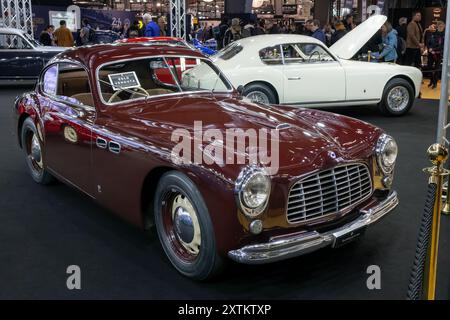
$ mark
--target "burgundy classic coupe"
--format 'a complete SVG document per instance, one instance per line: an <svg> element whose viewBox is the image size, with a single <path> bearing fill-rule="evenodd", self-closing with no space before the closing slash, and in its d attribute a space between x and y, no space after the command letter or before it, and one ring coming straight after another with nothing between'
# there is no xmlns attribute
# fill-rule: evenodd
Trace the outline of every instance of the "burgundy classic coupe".
<svg viewBox="0 0 450 320"><path fill-rule="evenodd" d="M219 271L226 257L241 263L258 264L290 258L328 246L338 247L362 235L366 228L395 208L398 203L397 194L391 188L398 147L394 140L379 129L364 122L327 112L258 104L246 101L212 63L198 52L182 46L134 44L127 43L77 48L58 54L43 70L35 90L17 98L14 109L20 146L23 150L29 172L36 183L47 184L56 178L76 188L128 221L147 230L155 226L164 251L176 269L186 276L201 280L209 278ZM270 147L271 169L267 161L250 161L265 145L250 138L252 133L271 132ZM230 132L245 132L250 135L227 144Z"/></svg>

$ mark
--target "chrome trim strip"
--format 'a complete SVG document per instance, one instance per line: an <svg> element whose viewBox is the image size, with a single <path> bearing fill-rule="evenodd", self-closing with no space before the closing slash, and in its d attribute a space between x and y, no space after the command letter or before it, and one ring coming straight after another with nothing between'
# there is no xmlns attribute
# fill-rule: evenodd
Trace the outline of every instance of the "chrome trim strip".
<svg viewBox="0 0 450 320"><path fill-rule="evenodd" d="M302 102L286 103L281 104L283 105L301 106L324 105L328 104L355 103L377 103L381 100L377 99L362 99L360 100L339 100L329 101L309 102Z"/></svg>
<svg viewBox="0 0 450 320"><path fill-rule="evenodd" d="M237 262L247 264L263 264L283 260L312 252L327 246L334 246L336 239L349 234L359 229L373 224L397 207L399 203L397 192L393 191L386 199L372 208L361 210L361 216L349 223L341 227L321 234L318 231L306 232L292 236L287 235L285 238L278 238L269 240L269 242L253 245L248 245L236 250L232 250L228 252L228 257Z"/></svg>

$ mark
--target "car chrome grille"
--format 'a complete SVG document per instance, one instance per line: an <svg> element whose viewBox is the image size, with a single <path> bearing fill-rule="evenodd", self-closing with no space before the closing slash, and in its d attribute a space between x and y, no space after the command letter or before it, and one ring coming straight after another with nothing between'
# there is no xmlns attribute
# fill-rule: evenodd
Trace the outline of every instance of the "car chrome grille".
<svg viewBox="0 0 450 320"><path fill-rule="evenodd" d="M299 223L319 218L326 215L338 213L342 211L350 209L368 198L372 193L372 180L367 166L363 164L349 164L351 165L340 166L309 176L294 184L289 193L287 211L287 219L289 223Z"/></svg>

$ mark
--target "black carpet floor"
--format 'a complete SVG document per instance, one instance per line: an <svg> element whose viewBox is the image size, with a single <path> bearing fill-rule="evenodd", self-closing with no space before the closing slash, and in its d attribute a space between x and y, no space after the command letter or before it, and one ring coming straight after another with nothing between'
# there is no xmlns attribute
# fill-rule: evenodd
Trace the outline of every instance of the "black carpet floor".
<svg viewBox="0 0 450 320"><path fill-rule="evenodd" d="M198 283L187 279L177 273L166 259L155 235L147 235L121 221L80 193L62 184L48 187L37 186L27 174L21 151L15 144L11 114L13 98L27 88L0 89L0 143L2 147L0 161L0 299L119 299L375 299L405 299L410 271L414 255L417 235L424 204L427 178L421 169L429 165L425 150L434 141L437 121L437 101L419 101L407 117L393 119L380 116L374 108L362 107L335 110L336 112L352 116L380 126L397 139L400 147L400 155L397 168L395 186L399 193L401 204L395 213L368 230L363 240L335 250L327 249L303 257L264 266L245 266L232 263L220 279L209 283ZM443 217L440 250L440 261L437 298L450 299L450 217ZM80 265L82 275L82 290L70 291L66 288L66 268L70 265ZM381 290L368 291L366 283L368 277L366 270L371 264L381 267Z"/></svg>

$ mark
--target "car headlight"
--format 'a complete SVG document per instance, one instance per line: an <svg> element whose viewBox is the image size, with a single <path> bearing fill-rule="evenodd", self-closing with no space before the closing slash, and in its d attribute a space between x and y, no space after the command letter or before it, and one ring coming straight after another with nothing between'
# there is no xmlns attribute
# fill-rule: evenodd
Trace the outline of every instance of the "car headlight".
<svg viewBox="0 0 450 320"><path fill-rule="evenodd" d="M243 170L237 179L235 191L238 204L243 212L250 217L254 217L262 213L266 207L270 195L271 187L271 183L270 179L264 170L260 168L251 167Z"/></svg>
<svg viewBox="0 0 450 320"><path fill-rule="evenodd" d="M384 134L379 137L376 149L377 157L378 164L383 173L388 175L392 174L393 170L394 170L397 157L398 153L398 148L397 144L393 138L388 135Z"/></svg>

